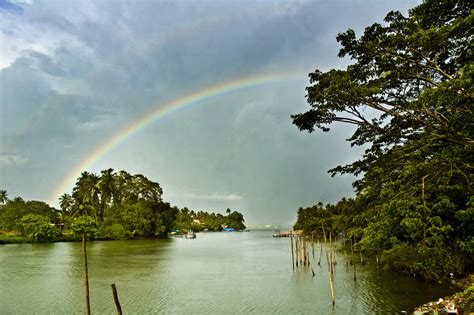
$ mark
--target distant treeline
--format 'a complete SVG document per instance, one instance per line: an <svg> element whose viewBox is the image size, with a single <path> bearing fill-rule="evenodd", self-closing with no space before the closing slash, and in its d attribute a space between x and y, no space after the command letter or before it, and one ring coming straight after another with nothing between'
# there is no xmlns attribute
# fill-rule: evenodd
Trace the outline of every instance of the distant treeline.
<svg viewBox="0 0 474 315"><path fill-rule="evenodd" d="M474 48L472 40L474 15L474 2L462 0L447 1L427 0L410 11L407 18L399 12L391 12L386 16L384 25L374 24L366 28L362 36L357 38L353 29L340 34L336 38L341 44L340 57L350 57L353 63L344 70L316 71L310 74L311 85L307 87L307 99L311 110L293 116L294 122L301 130L313 131L317 129L327 132L334 123L352 124L356 130L348 140L354 146L365 146L363 158L351 164L330 170L330 174L352 174L359 177L353 184L356 194L353 199L344 199L333 205L318 204L312 207L299 209L297 221L293 228L303 230L307 233L321 233L322 227L334 233L343 233L352 239L357 248L369 253L377 253L387 268L421 276L427 279L439 280L471 272L474 267L474 112L473 80L474 76Z"/></svg>
<svg viewBox="0 0 474 315"><path fill-rule="evenodd" d="M0 191L0 230L4 231L0 236L3 241L24 241L43 242L64 239L77 239L81 236L74 234L75 227L91 225L88 232L93 239L126 239L136 237L166 237L171 231L184 232L190 229L201 231L205 229L212 231L221 231L227 227L241 230L245 230L244 219L241 213L227 209L225 214L210 213L202 211L196 212L186 208L180 209L162 200L162 190L159 184L150 180L141 174L132 175L124 171L116 173L112 168L103 171L98 175L84 171L78 179L71 194L63 194L60 199L60 210L56 209L41 201L24 201L20 196L10 200L5 190Z"/></svg>

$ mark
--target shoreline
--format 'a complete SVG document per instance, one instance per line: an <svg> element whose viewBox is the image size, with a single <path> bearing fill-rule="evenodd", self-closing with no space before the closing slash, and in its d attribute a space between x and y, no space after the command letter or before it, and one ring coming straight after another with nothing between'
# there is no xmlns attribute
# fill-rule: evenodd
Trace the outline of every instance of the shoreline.
<svg viewBox="0 0 474 315"><path fill-rule="evenodd" d="M459 287L459 291L451 295L440 298L436 301L432 301L419 306L414 309L414 315L431 314L470 314L474 313L474 274L470 274L465 277L460 279L453 279L453 284Z"/></svg>

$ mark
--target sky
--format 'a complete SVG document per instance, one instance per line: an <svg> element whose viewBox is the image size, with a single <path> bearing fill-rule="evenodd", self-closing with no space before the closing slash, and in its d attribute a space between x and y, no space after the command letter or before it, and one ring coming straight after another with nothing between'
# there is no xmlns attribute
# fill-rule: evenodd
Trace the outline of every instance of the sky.
<svg viewBox="0 0 474 315"><path fill-rule="evenodd" d="M306 111L305 87L309 85L308 74L316 69L344 68L351 60L337 58L339 47L335 36L351 27L359 36L365 27L375 22L382 23L385 14L394 9L405 13L419 2L410 0L314 0L310 1L234 0L123 1L119 0L75 1L0 0L0 189L6 189L10 198L20 196L26 200L43 200L57 207L60 194L71 193L76 179L82 171L96 172L109 168L142 174L161 185L164 200L179 207L222 213L228 208L242 212L247 224L292 224L296 217L296 210L319 202L328 203L353 195L352 176L329 177L328 169L356 160L362 153L362 148L353 148L345 141L353 131L349 126L337 125L328 133L301 133L292 122L290 115Z"/></svg>

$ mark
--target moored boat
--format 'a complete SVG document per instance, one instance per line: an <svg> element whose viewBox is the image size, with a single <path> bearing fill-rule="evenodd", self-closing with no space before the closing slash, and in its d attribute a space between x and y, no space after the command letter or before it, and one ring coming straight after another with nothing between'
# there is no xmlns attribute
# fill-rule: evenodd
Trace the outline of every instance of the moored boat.
<svg viewBox="0 0 474 315"><path fill-rule="evenodd" d="M190 239L195 239L196 237L196 235L193 230L189 229L185 237L185 238Z"/></svg>

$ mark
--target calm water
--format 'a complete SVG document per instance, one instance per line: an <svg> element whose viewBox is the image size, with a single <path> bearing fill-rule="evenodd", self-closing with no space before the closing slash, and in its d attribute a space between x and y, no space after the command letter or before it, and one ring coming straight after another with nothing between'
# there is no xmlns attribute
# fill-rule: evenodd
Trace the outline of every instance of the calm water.
<svg viewBox="0 0 474 315"><path fill-rule="evenodd" d="M445 288L377 270L374 266L357 267L357 283L353 283L352 268L346 268L342 256L337 256L335 293L337 306L332 310L326 265L314 266L316 277L312 277L310 272L292 272L289 238L271 238L272 231L253 231L249 233L200 233L195 240L176 238L164 240L89 242L89 257L92 313L115 313L115 307L110 285L115 282L124 313L205 314L369 314L378 313L395 314L449 293ZM0 246L0 314L55 314L84 313L82 278L81 243L57 243L53 244L25 244Z"/></svg>

